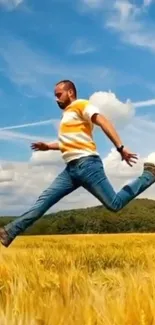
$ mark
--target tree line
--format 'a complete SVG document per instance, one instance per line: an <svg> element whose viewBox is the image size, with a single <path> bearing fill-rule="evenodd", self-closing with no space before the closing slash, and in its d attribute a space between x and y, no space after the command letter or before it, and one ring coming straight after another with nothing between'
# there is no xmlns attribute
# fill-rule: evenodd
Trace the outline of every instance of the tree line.
<svg viewBox="0 0 155 325"><path fill-rule="evenodd" d="M101 233L115 233L150 232L155 232L155 201L147 199L135 199L120 211L116 213L109 211L102 206L91 207L83 209L75 209L64 211L60 211L56 213L48 214L45 215L28 228L26 230L22 235L39 235L62 234L78 234ZM0 218L0 226L2 226L13 220L15 217L4 216Z"/></svg>

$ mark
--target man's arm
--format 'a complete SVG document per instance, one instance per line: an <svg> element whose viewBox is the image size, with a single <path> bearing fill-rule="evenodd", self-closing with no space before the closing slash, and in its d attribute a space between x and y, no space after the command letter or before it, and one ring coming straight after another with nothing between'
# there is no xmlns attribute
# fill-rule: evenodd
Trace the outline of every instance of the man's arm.
<svg viewBox="0 0 155 325"><path fill-rule="evenodd" d="M97 125L100 126L103 131L113 143L116 147L117 148L121 147L123 145L121 140L119 136L111 122L101 114L94 114L92 117L92 122Z"/></svg>
<svg viewBox="0 0 155 325"><path fill-rule="evenodd" d="M90 104L86 106L83 112L83 115L84 119L89 120L93 121L91 122L93 123L99 126L100 126L103 131L113 143L119 152L120 152L122 159L126 161L128 165L132 167L132 163L136 163L137 158L138 160L137 154L135 154L131 152L123 146L122 142L114 127L110 121L100 113L98 107L95 106L91 104Z"/></svg>
<svg viewBox="0 0 155 325"><path fill-rule="evenodd" d="M38 143L33 143L31 144L31 148L36 151L41 151L56 150L60 150L58 142L47 143L43 142L36 142Z"/></svg>
<svg viewBox="0 0 155 325"><path fill-rule="evenodd" d="M85 107L85 108L83 111L83 115L84 119L89 120L90 120L95 124L101 127L104 132L114 144L117 147L115 148L119 148L122 146L122 142L119 136L114 128L112 124L106 117L101 114L99 109L97 106L90 103Z"/></svg>
<svg viewBox="0 0 155 325"><path fill-rule="evenodd" d="M47 143L49 150L60 150L58 142L54 142L52 143Z"/></svg>

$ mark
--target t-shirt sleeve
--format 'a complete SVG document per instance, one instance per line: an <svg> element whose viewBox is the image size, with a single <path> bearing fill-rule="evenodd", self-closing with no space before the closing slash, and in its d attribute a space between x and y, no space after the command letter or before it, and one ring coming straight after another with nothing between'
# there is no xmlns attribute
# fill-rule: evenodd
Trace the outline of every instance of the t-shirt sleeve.
<svg viewBox="0 0 155 325"><path fill-rule="evenodd" d="M83 110L83 115L84 119L88 120L92 120L91 119L94 114L99 114L100 112L98 107L94 105L89 103L90 104L87 104Z"/></svg>

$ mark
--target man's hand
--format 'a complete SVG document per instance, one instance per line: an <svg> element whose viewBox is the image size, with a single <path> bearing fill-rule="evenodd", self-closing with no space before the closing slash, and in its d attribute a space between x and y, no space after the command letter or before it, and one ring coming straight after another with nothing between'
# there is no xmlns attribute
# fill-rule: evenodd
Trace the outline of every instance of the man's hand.
<svg viewBox="0 0 155 325"><path fill-rule="evenodd" d="M135 164L137 159L138 159L137 154L132 153L126 149L124 147L123 149L120 154L121 154L122 160L125 160L130 167L132 167L132 163Z"/></svg>
<svg viewBox="0 0 155 325"><path fill-rule="evenodd" d="M36 151L40 151L55 150L60 150L58 142L47 143L41 142L36 142L38 143L33 143L31 144L31 148Z"/></svg>
<svg viewBox="0 0 155 325"><path fill-rule="evenodd" d="M50 149L48 144L43 142L36 142L38 143L33 143L31 144L31 148L35 151L46 151Z"/></svg>

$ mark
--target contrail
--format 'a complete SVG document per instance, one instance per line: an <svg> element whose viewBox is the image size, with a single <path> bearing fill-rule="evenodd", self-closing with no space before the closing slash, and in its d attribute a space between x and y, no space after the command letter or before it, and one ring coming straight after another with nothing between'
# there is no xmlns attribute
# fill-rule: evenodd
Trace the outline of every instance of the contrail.
<svg viewBox="0 0 155 325"><path fill-rule="evenodd" d="M155 99L152 99L150 100L137 102L133 103L134 107L144 107L151 106L155 105Z"/></svg>
<svg viewBox="0 0 155 325"><path fill-rule="evenodd" d="M57 119L53 120L55 119L49 119L47 120L41 121L29 123L25 124L17 125L2 127L1 126L0 131L7 130L23 128L27 127L43 125L54 124L55 126L58 122L58 120ZM142 107L152 106L155 105L155 99L151 99L149 100L136 102L134 103L131 102L131 103L135 108Z"/></svg>
<svg viewBox="0 0 155 325"><path fill-rule="evenodd" d="M45 125L49 124L53 123L52 124L56 122L56 120L50 119L52 120L47 120L35 122L25 124L17 125L9 126L0 128L0 132L2 129L2 131L4 130L8 130L21 128L34 126Z"/></svg>

